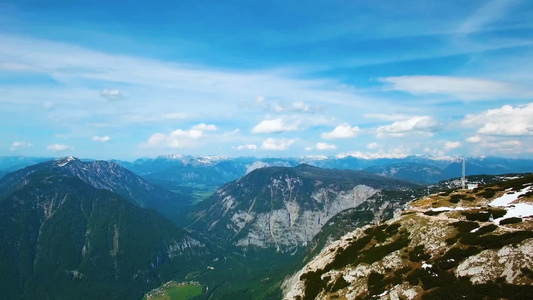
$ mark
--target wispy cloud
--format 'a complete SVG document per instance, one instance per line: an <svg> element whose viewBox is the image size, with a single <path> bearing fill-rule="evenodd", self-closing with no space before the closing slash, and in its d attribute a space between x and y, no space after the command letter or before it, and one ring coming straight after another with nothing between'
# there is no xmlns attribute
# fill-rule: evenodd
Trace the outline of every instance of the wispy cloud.
<svg viewBox="0 0 533 300"><path fill-rule="evenodd" d="M231 71L223 72L212 69L123 55L107 54L68 44L24 37L0 34L0 42L3 46L0 50L0 57L10 57L14 64L35 66L25 72L40 73L61 82L68 82L82 80L100 81L107 86L111 81L118 85L134 85L138 87L147 86L162 89L181 91L182 96L194 92L197 96L201 95L204 101L213 95L228 96L243 100L257 97L258 94L267 97L286 99L308 99L324 103L341 104L353 107L355 100L362 98L354 93L350 88L334 80L326 79L296 79L279 71L243 72ZM115 100L123 96L118 88L102 90L102 97ZM294 109L302 109L298 103Z"/></svg>
<svg viewBox="0 0 533 300"><path fill-rule="evenodd" d="M404 114L394 114L376 113L366 113L362 116L369 119L374 119L386 121L393 121L404 120L409 118L409 116Z"/></svg>
<svg viewBox="0 0 533 300"><path fill-rule="evenodd" d="M320 105L314 105L307 103L303 101L296 101L289 104L282 102L272 103L268 101L262 96L258 96L254 101L248 102L244 102L240 103L241 106L247 108L252 109L256 109L268 112L281 113L302 113L309 114L322 113L325 108Z"/></svg>
<svg viewBox="0 0 533 300"><path fill-rule="evenodd" d="M74 148L74 147L69 145L63 144L52 144L54 145L49 145L47 146L47 150L53 152L63 152L69 150L73 150Z"/></svg>
<svg viewBox="0 0 533 300"><path fill-rule="evenodd" d="M463 34L468 34L476 32L482 30L484 26L489 25L493 22L499 19L506 14L508 8L518 2L511 0L493 0L489 1L485 1L483 6L480 8L472 15L463 22L458 29L458 33Z"/></svg>
<svg viewBox="0 0 533 300"><path fill-rule="evenodd" d="M100 95L103 99L104 98L109 101L115 101L120 100L124 98L123 94L117 89L105 89L100 92Z"/></svg>
<svg viewBox="0 0 533 300"><path fill-rule="evenodd" d="M322 112L324 110L323 106L306 104L306 103L302 101L298 101L288 105L286 105L282 103L279 103L273 107L273 111L278 112L289 112L306 113L313 114Z"/></svg>
<svg viewBox="0 0 533 300"><path fill-rule="evenodd" d="M523 99L533 96L533 89L518 85L499 81L483 79L462 77L438 76L401 76L397 77L390 77L380 78L380 81L390 84L384 87L389 90L394 90L407 92L416 95L424 95L437 94L448 95L463 100L493 100L503 97Z"/></svg>
<svg viewBox="0 0 533 300"><path fill-rule="evenodd" d="M15 151L21 148L28 148L33 146L33 144L28 142L20 141L16 141L12 143L10 147L10 151Z"/></svg>

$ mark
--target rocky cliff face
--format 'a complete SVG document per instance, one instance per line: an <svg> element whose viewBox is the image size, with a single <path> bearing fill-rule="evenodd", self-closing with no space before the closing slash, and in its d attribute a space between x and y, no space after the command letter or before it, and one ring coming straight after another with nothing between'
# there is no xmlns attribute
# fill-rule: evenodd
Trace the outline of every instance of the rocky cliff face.
<svg viewBox="0 0 533 300"><path fill-rule="evenodd" d="M533 247L533 175L486 186L471 190L449 190L411 202L401 215L379 226L366 226L351 232L329 245L299 271L286 279L283 286L285 299L462 299L482 299L488 297L511 299L524 299L533 296L533 262L531 255Z"/></svg>
<svg viewBox="0 0 533 300"><path fill-rule="evenodd" d="M398 189L406 189L413 188L410 184L363 172L318 169L305 164L294 168L275 167L258 169L236 181L221 187L198 212L198 218L191 228L199 232L206 232L210 237L222 244L235 246L244 250L250 247L263 249L270 248L283 252L293 251L296 247L304 246L313 239L327 222L341 211L361 205L383 188Z"/></svg>

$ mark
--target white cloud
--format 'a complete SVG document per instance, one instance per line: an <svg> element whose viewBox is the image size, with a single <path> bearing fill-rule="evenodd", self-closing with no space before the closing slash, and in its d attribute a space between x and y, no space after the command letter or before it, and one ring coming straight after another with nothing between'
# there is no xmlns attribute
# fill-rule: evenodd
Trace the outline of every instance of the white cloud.
<svg viewBox="0 0 533 300"><path fill-rule="evenodd" d="M393 114L375 113L367 113L363 115L365 119L366 118L371 119L375 119L387 121L395 121L408 119L409 117L408 115L400 114Z"/></svg>
<svg viewBox="0 0 533 300"><path fill-rule="evenodd" d="M247 144L243 145L239 145L237 148L237 150L241 151L242 150L256 150L257 148L258 147L254 144Z"/></svg>
<svg viewBox="0 0 533 300"><path fill-rule="evenodd" d="M265 111L270 111L278 113L285 113L289 112L298 113L304 113L311 114L320 113L325 109L319 105L313 105L300 101L293 102L288 105L282 102L275 104L269 102L262 96L258 96L255 101L251 102L246 102L240 103L241 106L252 109L257 109Z"/></svg>
<svg viewBox="0 0 533 300"><path fill-rule="evenodd" d="M374 150L380 147L381 146L377 143L373 142L374 143L369 143L367 146L368 149Z"/></svg>
<svg viewBox="0 0 533 300"><path fill-rule="evenodd" d="M466 141L470 143L479 143L481 141L481 137L479 136L472 136L466 139Z"/></svg>
<svg viewBox="0 0 533 300"><path fill-rule="evenodd" d="M435 158L436 157L445 157L445 150L444 152L441 148L435 149L437 148L425 147L423 150L423 152L429 155L430 155Z"/></svg>
<svg viewBox="0 0 533 300"><path fill-rule="evenodd" d="M288 106L283 104L284 103L278 103L278 104L274 106L273 111L278 112L288 112L307 113L311 114L318 113L323 111L323 107L322 107L318 105L313 105L307 104L302 101L297 101Z"/></svg>
<svg viewBox="0 0 533 300"><path fill-rule="evenodd" d="M48 151L56 152L60 152L68 150L71 150L75 148L73 147L68 145L62 144L55 144L51 145L48 145L47 148Z"/></svg>
<svg viewBox="0 0 533 300"><path fill-rule="evenodd" d="M100 92L100 96L103 98L104 98L109 101L114 101L119 100L124 98L124 97L118 89L105 89Z"/></svg>
<svg viewBox="0 0 533 300"><path fill-rule="evenodd" d="M15 151L21 148L28 148L33 146L33 144L31 143L26 142L22 141L16 141L12 143L10 147L10 151Z"/></svg>
<svg viewBox="0 0 533 300"><path fill-rule="evenodd" d="M449 141L447 141L444 146L446 150L449 150L457 148L461 146L461 143L458 141L453 142Z"/></svg>
<svg viewBox="0 0 533 300"><path fill-rule="evenodd" d="M294 102L292 105L293 110L298 112L311 113L315 113L320 112L324 109L320 106L315 106L307 104L302 101L297 101L299 102Z"/></svg>
<svg viewBox="0 0 533 300"><path fill-rule="evenodd" d="M322 133L321 137L325 139L337 139L352 138L356 137L360 130L358 126L354 126L352 127L348 124L344 124L336 127L333 131L324 133Z"/></svg>
<svg viewBox="0 0 533 300"><path fill-rule="evenodd" d="M93 136L92 139L93 141L102 142L104 143L110 141L110 137L108 136L102 136L104 137L97 136Z"/></svg>
<svg viewBox="0 0 533 300"><path fill-rule="evenodd" d="M297 140L293 139L285 139L287 138L279 139L269 138L262 142L262 148L266 150L272 150L281 151L286 150Z"/></svg>
<svg viewBox="0 0 533 300"><path fill-rule="evenodd" d="M290 131L294 131L298 129L298 127L297 123L289 124L285 124L285 122L280 118L276 118L278 119L266 120L265 120L261 122L252 129L253 134L254 133L278 133Z"/></svg>
<svg viewBox="0 0 533 300"><path fill-rule="evenodd" d="M199 123L201 124L196 125L192 127L193 130L208 131L217 131L218 129L215 125L211 124Z"/></svg>
<svg viewBox="0 0 533 300"><path fill-rule="evenodd" d="M257 109L265 111L267 111L271 109L270 103L266 102L264 96L257 96L255 100L251 102L243 102L239 104L243 107L244 107L252 109Z"/></svg>
<svg viewBox="0 0 533 300"><path fill-rule="evenodd" d="M415 95L438 94L446 94L460 99L469 100L473 100L492 99L504 97L519 98L525 98L533 96L533 90L529 88L515 84L493 80L463 77L435 76L400 76L398 77L392 77L380 78L380 81L390 84L385 88L393 90L404 91Z"/></svg>
<svg viewBox="0 0 533 300"><path fill-rule="evenodd" d="M377 128L377 137L391 136L396 137L401 137L407 134L412 133L422 133L432 135L432 133L440 129L440 124L435 120L431 117L427 116L416 116L403 121L397 121L389 125L381 126Z"/></svg>
<svg viewBox="0 0 533 300"><path fill-rule="evenodd" d="M187 114L183 113L163 113L161 116L162 119L168 120L181 119L185 119L187 116Z"/></svg>
<svg viewBox="0 0 533 300"><path fill-rule="evenodd" d="M219 129L216 126L211 124L200 123L191 127L191 128L187 130L179 129L173 131L166 135L162 133L156 133L151 136L146 143L139 145L142 147L158 147L181 148L188 148L196 146L197 144L195 141L200 139L204 137L206 131L215 131ZM236 133L239 131L233 131Z"/></svg>
<svg viewBox="0 0 533 300"><path fill-rule="evenodd" d="M493 140L489 141L485 141L480 144L480 147L486 149L490 152L499 154L504 153L521 153L528 152L528 149L524 149L523 143L518 140Z"/></svg>
<svg viewBox="0 0 533 300"><path fill-rule="evenodd" d="M315 145L315 146L317 150L334 150L338 148L334 145L320 142Z"/></svg>
<svg viewBox="0 0 533 300"><path fill-rule="evenodd" d="M153 134L148 140L146 144L146 146L157 146L164 142L167 138L165 134L159 133L155 133L157 134Z"/></svg>
<svg viewBox="0 0 533 300"><path fill-rule="evenodd" d="M505 105L497 109L488 110L478 114L471 114L466 116L463 122L464 126L475 127L480 127L477 131L478 134L483 135L508 136L522 136L533 135L533 103L530 103L522 107L514 107L509 105Z"/></svg>
<svg viewBox="0 0 533 300"><path fill-rule="evenodd" d="M201 130L197 129L193 129L187 130L177 129L169 134L169 137L174 138L183 138L194 139L198 139L203 136L204 132Z"/></svg>

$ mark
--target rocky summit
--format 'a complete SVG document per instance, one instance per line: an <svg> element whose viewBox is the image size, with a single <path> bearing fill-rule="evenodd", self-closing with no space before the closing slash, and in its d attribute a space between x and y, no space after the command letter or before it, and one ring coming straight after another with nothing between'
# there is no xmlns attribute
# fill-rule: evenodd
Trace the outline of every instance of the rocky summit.
<svg viewBox="0 0 533 300"><path fill-rule="evenodd" d="M292 276L287 277L283 285L285 299L497 299L530 299L533 294L533 262L530 257L533 252L533 176L529 175L468 190L448 190L412 201L400 215L379 226L369 225L352 231L322 250L318 255Z"/></svg>

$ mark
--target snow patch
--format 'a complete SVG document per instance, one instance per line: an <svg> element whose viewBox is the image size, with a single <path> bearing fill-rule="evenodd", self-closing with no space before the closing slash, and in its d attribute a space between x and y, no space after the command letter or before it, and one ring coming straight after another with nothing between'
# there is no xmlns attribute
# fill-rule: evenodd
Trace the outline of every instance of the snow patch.
<svg viewBox="0 0 533 300"><path fill-rule="evenodd" d="M510 190L506 190L509 192L500 197L493 200L489 205L490 206L509 206L512 202L516 200L522 195L532 190L532 186L529 186L525 188L518 192L513 193L509 193Z"/></svg>
<svg viewBox="0 0 533 300"><path fill-rule="evenodd" d="M470 233L474 233L478 231L481 227L477 227L479 228L472 229L470 232Z"/></svg>
<svg viewBox="0 0 533 300"><path fill-rule="evenodd" d="M508 208L506 214L502 217L494 220L495 224L499 224L501 220L508 218L515 217L522 217L533 216L533 205L528 203L521 203L511 204L515 201L521 196L533 190L533 186L529 186L517 192L510 193L510 189L506 191L507 193L498 198L494 199L488 206L495 206L504 207Z"/></svg>
<svg viewBox="0 0 533 300"><path fill-rule="evenodd" d="M70 162L76 160L73 156L68 156L68 157L62 160L60 160L58 164L57 165L57 166L62 167L63 167L69 163Z"/></svg>

